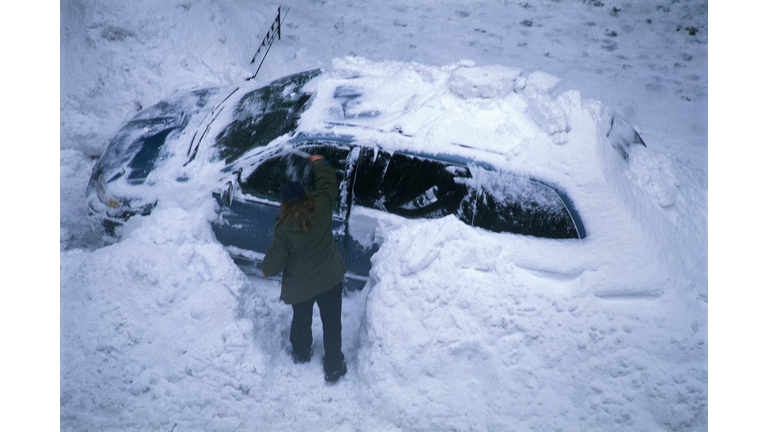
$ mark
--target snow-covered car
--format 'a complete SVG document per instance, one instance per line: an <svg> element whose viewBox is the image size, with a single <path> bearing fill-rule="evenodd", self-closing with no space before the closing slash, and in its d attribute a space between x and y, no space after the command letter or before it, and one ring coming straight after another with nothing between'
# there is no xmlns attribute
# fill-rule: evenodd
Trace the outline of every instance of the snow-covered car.
<svg viewBox="0 0 768 432"><path fill-rule="evenodd" d="M149 215L159 202L181 195L198 193L216 200L213 232L244 270L256 272L270 242L280 202L280 188L288 179L301 181L309 192L313 190L306 154L322 154L336 169L340 195L334 213L334 235L348 268L348 281L364 281L371 266L370 259L382 240L375 231L381 217L436 218L453 215L465 223L481 229L569 241L586 238L587 230L569 193L542 170L540 178L533 168L518 173L506 166L510 157L486 145L500 135L514 143L535 132L535 124L527 119L508 131L495 127L493 139L476 132L447 138L429 128L440 116L447 96L434 93L439 86L460 100L473 90L456 77L452 83L412 84L413 77L392 74L366 80L353 73L317 69L285 77L259 89L247 82L236 88L212 88L185 93L144 110L122 126L94 168L87 190L88 213L109 235L118 236L121 225L133 215ZM613 123L603 136L626 158L626 147L640 140L636 133L615 133ZM455 110L446 107L446 117L455 116ZM469 141L475 133L479 145Z"/></svg>

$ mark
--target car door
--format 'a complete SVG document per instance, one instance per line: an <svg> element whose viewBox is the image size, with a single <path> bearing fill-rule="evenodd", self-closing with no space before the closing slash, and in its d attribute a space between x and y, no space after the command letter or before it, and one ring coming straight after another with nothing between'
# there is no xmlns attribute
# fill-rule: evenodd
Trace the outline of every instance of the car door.
<svg viewBox="0 0 768 432"><path fill-rule="evenodd" d="M225 245L238 264L248 273L259 274L262 260L267 248L271 244L276 220L280 210L281 196L281 188L289 180L299 181L308 193L314 192L314 181L308 160L294 152L286 151L285 153L271 157L258 165L254 171L245 178L239 178L236 187L232 188L231 199L227 199L227 194L215 194L219 207L218 219L213 223L213 230L218 240ZM344 256L349 199L348 192L349 176L348 163L351 147L342 145L318 143L305 143L296 149L309 154L322 154L336 170L340 194L333 210L333 231L340 253Z"/></svg>
<svg viewBox="0 0 768 432"><path fill-rule="evenodd" d="M391 153L375 148L361 148L358 160L352 197L352 205L381 211L408 218L438 218L453 214L471 226L473 214L474 196L470 194L466 182L470 176L470 170L464 165L399 152ZM373 213L354 212L349 220L346 263L348 269L362 275L368 275L371 266L370 259L379 247L376 234L377 220Z"/></svg>

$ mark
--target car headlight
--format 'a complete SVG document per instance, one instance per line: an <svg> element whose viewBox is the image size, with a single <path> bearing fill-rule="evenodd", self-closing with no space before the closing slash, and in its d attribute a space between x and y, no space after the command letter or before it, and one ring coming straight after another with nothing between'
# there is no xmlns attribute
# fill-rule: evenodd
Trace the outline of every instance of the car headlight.
<svg viewBox="0 0 768 432"><path fill-rule="evenodd" d="M100 201L110 207L115 208L120 208L120 203L114 198L106 192L106 188L103 179L103 175L100 175L97 182L97 194Z"/></svg>

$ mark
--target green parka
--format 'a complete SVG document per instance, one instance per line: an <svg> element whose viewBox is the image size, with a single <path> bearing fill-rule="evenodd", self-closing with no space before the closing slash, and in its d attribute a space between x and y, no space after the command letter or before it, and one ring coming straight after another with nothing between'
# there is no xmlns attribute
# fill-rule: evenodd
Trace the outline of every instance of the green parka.
<svg viewBox="0 0 768 432"><path fill-rule="evenodd" d="M315 194L317 198L317 214L312 221L315 226L305 233L296 222L288 223L284 221L278 222L275 228L272 243L267 249L262 266L263 272L268 276L275 276L283 269L281 299L287 304L296 304L312 298L331 289L343 280L346 270L345 265L333 238L332 227L332 207L338 196L338 185L335 178L335 170L322 159L311 164L315 180Z"/></svg>

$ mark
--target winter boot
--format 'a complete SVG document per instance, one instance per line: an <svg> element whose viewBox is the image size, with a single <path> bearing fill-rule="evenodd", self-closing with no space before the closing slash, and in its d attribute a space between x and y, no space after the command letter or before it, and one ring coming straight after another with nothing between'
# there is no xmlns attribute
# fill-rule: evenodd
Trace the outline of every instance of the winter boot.
<svg viewBox="0 0 768 432"><path fill-rule="evenodd" d="M312 355L312 351L311 349L308 353L304 354L300 354L295 351L291 352L292 357L295 364L298 364L310 362Z"/></svg>
<svg viewBox="0 0 768 432"><path fill-rule="evenodd" d="M343 359L336 361L327 361L324 357L323 362L325 376L325 380L330 383L334 383L338 381L340 377L346 374L347 370L345 361Z"/></svg>

